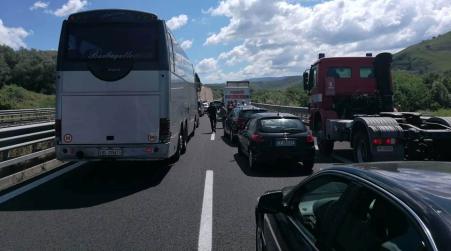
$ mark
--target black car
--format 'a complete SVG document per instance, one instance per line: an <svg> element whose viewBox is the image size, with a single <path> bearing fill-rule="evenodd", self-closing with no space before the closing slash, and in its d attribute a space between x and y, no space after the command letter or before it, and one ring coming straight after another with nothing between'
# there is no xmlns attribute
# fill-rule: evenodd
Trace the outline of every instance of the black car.
<svg viewBox="0 0 451 251"><path fill-rule="evenodd" d="M300 118L290 114L280 113L259 113L252 116L244 129L238 134L238 153L248 157L250 168L255 168L261 163L276 160L289 160L297 162L303 162L303 167L308 170L313 169L315 152L314 143L314 138L304 125Z"/></svg>
<svg viewBox="0 0 451 251"><path fill-rule="evenodd" d="M240 106L233 109L227 116L223 124L224 128L224 137L230 140L230 142L234 142L236 136L244 127L249 119L253 114L267 112L267 110L253 106L249 105L247 106Z"/></svg>
<svg viewBox="0 0 451 251"><path fill-rule="evenodd" d="M351 166L341 165L322 170L304 180L297 186L276 191L267 192L259 198L256 210L256 232L257 250L401 250L451 250L451 163L439 162L381 162L373 163L355 164Z"/></svg>

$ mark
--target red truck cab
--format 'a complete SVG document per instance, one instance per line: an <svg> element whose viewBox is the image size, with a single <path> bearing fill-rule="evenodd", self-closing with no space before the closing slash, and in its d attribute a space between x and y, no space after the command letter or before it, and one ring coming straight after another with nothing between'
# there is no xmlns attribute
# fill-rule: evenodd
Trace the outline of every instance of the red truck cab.
<svg viewBox="0 0 451 251"><path fill-rule="evenodd" d="M328 120L335 120L339 119L346 123L347 121L351 122L355 115L361 114L370 115L393 111L393 95L390 68L391 58L391 54L383 53L374 58L370 53L363 57L335 57L325 58L324 54L320 54L319 58L303 76L304 80L304 89L309 90L310 98L309 106L310 110L310 127L315 135L318 139L320 149L327 153L332 151L334 140L341 140L340 135L331 135L327 130L327 126ZM344 138L349 137L346 134Z"/></svg>

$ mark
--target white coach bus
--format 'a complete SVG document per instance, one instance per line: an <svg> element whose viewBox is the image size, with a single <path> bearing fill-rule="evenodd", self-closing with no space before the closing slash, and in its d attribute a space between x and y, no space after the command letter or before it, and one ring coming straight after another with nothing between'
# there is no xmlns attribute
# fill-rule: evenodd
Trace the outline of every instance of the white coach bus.
<svg viewBox="0 0 451 251"><path fill-rule="evenodd" d="M57 64L56 156L61 160L99 160L106 159L129 160L159 160L164 159L177 160L186 149L189 136L194 134L195 129L198 124L197 97L193 66L162 20L153 14L143 12L126 10L96 10L72 14L63 22L59 44Z"/></svg>

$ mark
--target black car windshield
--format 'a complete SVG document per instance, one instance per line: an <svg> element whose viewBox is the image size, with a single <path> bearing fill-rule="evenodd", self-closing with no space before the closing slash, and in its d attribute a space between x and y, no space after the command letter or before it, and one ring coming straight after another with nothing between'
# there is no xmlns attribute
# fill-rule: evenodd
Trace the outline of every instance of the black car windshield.
<svg viewBox="0 0 451 251"><path fill-rule="evenodd" d="M89 25L75 24L69 26L65 53L65 58L71 60L84 60L107 59L117 60L126 59L141 59L157 61L157 41L159 36L156 25L150 24L113 24L115 25L107 24Z"/></svg>
<svg viewBox="0 0 451 251"><path fill-rule="evenodd" d="M304 125L300 119L294 118L270 118L268 119L261 119L260 121L261 129L259 129L263 132L272 132L276 133L285 132L302 132L306 131L306 129Z"/></svg>
<svg viewBox="0 0 451 251"><path fill-rule="evenodd" d="M246 119L249 119L253 114L266 112L266 110L260 109L256 110L243 110L240 115L240 117L242 117Z"/></svg>

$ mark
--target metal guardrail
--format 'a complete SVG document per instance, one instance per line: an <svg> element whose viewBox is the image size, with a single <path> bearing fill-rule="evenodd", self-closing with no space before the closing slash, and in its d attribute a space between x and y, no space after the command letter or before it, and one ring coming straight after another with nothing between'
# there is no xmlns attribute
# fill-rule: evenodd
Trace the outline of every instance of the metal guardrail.
<svg viewBox="0 0 451 251"><path fill-rule="evenodd" d="M306 123L308 123L309 119L309 109L306 107L283 106L267 104L257 103L252 102L252 105L269 110L270 111L285 113L289 113L298 116Z"/></svg>
<svg viewBox="0 0 451 251"><path fill-rule="evenodd" d="M0 172L5 163L10 163L10 165L29 160L29 159L39 157L36 153L41 151L42 155L50 153L44 150L51 149L54 145L54 122L46 122L48 123L43 123L19 126L14 127L0 128ZM22 160L18 162L16 158Z"/></svg>
<svg viewBox="0 0 451 251"><path fill-rule="evenodd" d="M0 126L4 127L7 126L13 126L16 124L28 121L49 121L54 119L55 113L55 108L39 108L37 109L30 109L8 110L0 110Z"/></svg>

